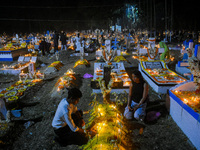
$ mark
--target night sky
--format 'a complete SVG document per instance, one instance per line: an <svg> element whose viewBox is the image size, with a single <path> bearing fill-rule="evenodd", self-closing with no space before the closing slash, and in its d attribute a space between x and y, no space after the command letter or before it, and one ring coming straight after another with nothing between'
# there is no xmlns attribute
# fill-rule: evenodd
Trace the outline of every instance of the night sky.
<svg viewBox="0 0 200 150"><path fill-rule="evenodd" d="M0 25L1 23L0 33L5 32L13 33L14 32L42 32L48 30L79 30L83 29L96 28L106 28L110 25L108 19L112 18L112 12L117 9L121 8L125 2L131 2L139 4L140 1L141 10L145 12L147 0L137 0L133 1L129 0L89 0L85 1L81 0L73 0L71 1L65 0L9 0L1 1L0 10ZM180 1L176 0L173 0L173 25L174 29L200 30L199 29L200 18L198 12L198 7L197 1L191 0L189 2L185 0ZM155 0L156 6L156 18L157 25L164 23L163 18L165 17L164 12L164 8L165 0ZM170 20L170 12L171 0L167 0L169 12L168 13ZM149 2L154 0L148 0Z"/></svg>

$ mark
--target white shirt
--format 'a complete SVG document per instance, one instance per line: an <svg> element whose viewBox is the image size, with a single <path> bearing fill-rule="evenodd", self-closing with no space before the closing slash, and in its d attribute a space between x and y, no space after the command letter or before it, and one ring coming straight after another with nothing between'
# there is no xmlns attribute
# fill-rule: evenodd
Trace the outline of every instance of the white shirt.
<svg viewBox="0 0 200 150"><path fill-rule="evenodd" d="M56 129L58 129L67 125L68 125L73 132L75 132L79 130L79 129L75 124L72 118L71 119L71 114L76 112L77 111L77 107L75 105L71 104L68 103L65 97L64 100L63 98L59 104L54 117L52 122L52 126Z"/></svg>

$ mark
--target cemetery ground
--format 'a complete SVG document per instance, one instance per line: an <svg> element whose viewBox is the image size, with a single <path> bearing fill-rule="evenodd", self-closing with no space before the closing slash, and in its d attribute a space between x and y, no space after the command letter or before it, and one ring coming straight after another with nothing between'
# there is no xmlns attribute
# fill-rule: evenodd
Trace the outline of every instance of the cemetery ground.
<svg viewBox="0 0 200 150"><path fill-rule="evenodd" d="M69 51L60 51L60 56L59 60L63 62L64 65L61 70L48 76L48 80L45 80L41 86L26 94L26 95L21 101L25 103L32 103L39 102L38 104L28 107L26 106L21 108L22 112L22 116L19 118L14 118L15 122L14 126L10 130L5 137L0 140L0 149L17 150L65 150L63 149L72 150L79 149L78 145L69 145L65 147L62 147L54 141L54 132L51 123L60 100L67 95L67 91L61 95L55 97L51 97L51 92L58 79L70 68L79 76L79 82L78 86L82 92L83 96L78 104L78 108L85 110L90 110L91 106L88 104L93 100L92 89L90 86L91 79L84 79L83 76L85 73L94 74L95 53L89 53L89 56L85 57L90 63L90 67L86 67L85 65L80 65L73 69L74 64L80 57L69 57L72 51L68 50ZM167 96L161 96L156 93L150 88L149 92L150 100L147 111L157 111L161 113L161 116L155 121L148 123L140 123L136 121L132 121L128 122L129 127L132 136L131 140L133 144L133 149L138 150L190 150L195 149L187 138L179 128L170 116L166 106L169 103L166 103ZM18 76L8 75L4 75L0 74L0 83L1 89L9 86L19 80ZM54 56L51 60L46 56L38 56L38 64L46 63L46 66L42 67L38 65L37 68L42 72L55 60ZM125 62L125 68L129 74L132 69L137 68L138 62L130 56L126 56L129 63ZM179 51L170 51L170 54L175 57L175 61L168 64L170 69L175 70L175 65L179 59L181 60ZM89 113L83 117L87 124ZM126 106L126 102L122 108L122 110ZM25 127L27 122L31 124ZM6 62L1 62L1 66ZM140 132L142 127L144 132Z"/></svg>

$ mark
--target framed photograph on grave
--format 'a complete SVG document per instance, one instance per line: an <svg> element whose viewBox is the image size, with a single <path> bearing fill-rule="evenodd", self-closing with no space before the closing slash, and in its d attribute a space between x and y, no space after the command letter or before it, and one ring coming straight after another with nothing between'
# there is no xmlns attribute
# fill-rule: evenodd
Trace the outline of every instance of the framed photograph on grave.
<svg viewBox="0 0 200 150"><path fill-rule="evenodd" d="M162 69L163 67L162 63L160 61L156 62L150 62L146 61L148 62L143 62L143 65L146 70L147 68L150 69Z"/></svg>
<svg viewBox="0 0 200 150"><path fill-rule="evenodd" d="M24 60L25 62L29 62L31 58L29 57L25 57Z"/></svg>

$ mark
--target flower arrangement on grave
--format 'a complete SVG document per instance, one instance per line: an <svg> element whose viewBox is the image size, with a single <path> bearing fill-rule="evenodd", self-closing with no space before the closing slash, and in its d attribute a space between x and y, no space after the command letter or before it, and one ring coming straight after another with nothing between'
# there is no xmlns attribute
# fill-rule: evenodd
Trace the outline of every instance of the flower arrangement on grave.
<svg viewBox="0 0 200 150"><path fill-rule="evenodd" d="M31 44L28 44L27 48L30 49L34 49L36 47L34 45L30 43Z"/></svg>
<svg viewBox="0 0 200 150"><path fill-rule="evenodd" d="M151 44L150 43L147 49L148 57L152 60L154 60L156 57L158 53L158 48L156 47L152 48Z"/></svg>
<svg viewBox="0 0 200 150"><path fill-rule="evenodd" d="M6 88L0 92L0 97L2 97L6 98L6 101L14 101L18 100L20 96L22 96L25 91L26 91L28 87L34 86L37 83L33 81L35 80L25 80L24 82L22 81L18 81L12 85L10 87ZM42 81L41 79L39 80L36 81L38 82Z"/></svg>
<svg viewBox="0 0 200 150"><path fill-rule="evenodd" d="M148 59L148 57L144 56L132 56L133 59L138 59L140 61L147 61Z"/></svg>
<svg viewBox="0 0 200 150"><path fill-rule="evenodd" d="M199 92L200 94L200 60L196 57L193 55L192 54L192 50L188 49L187 50L187 51L189 59L188 58L189 66L189 70L190 68L192 75L193 73L194 83L196 83L196 92Z"/></svg>
<svg viewBox="0 0 200 150"><path fill-rule="evenodd" d="M19 79L20 81L24 81L27 80L28 76L28 73L24 73L23 70L19 75Z"/></svg>
<svg viewBox="0 0 200 150"><path fill-rule="evenodd" d="M125 51L121 51L121 55L127 56L125 55L130 55L127 51L126 49Z"/></svg>
<svg viewBox="0 0 200 150"><path fill-rule="evenodd" d="M98 83L99 81L99 84L103 97L104 102L106 103L107 101L112 88L111 88L113 84L113 80L111 78L110 80L106 88L105 81L105 80L102 79L104 78L99 78Z"/></svg>
<svg viewBox="0 0 200 150"><path fill-rule="evenodd" d="M75 45L71 44L70 45L68 48L68 49L75 50L74 46Z"/></svg>
<svg viewBox="0 0 200 150"><path fill-rule="evenodd" d="M76 81L75 73L72 69L68 69L66 73L61 77L59 78L54 87L52 91L52 97L56 96L57 94L61 94L61 91L66 88L70 88L74 83L75 79Z"/></svg>
<svg viewBox="0 0 200 150"><path fill-rule="evenodd" d="M39 71L35 73L35 78L38 79L44 79L44 73L42 73L38 70Z"/></svg>
<svg viewBox="0 0 200 150"><path fill-rule="evenodd" d="M24 48L25 48L27 44L24 42L25 43L21 43L21 47Z"/></svg>
<svg viewBox="0 0 200 150"><path fill-rule="evenodd" d="M103 59L106 63L106 64L110 65L112 60L113 60L114 56L115 56L116 50L112 50L108 51L105 47L102 51L102 55Z"/></svg>
<svg viewBox="0 0 200 150"><path fill-rule="evenodd" d="M53 62L50 66L49 64L48 69L49 67L53 67L57 69L57 70L61 70L59 69L64 66L62 62L60 61L57 61Z"/></svg>
<svg viewBox="0 0 200 150"><path fill-rule="evenodd" d="M79 59L79 60L75 62L74 68L75 68L79 65L84 65L89 66L91 64L85 59L80 60L82 59Z"/></svg>
<svg viewBox="0 0 200 150"><path fill-rule="evenodd" d="M128 61L122 56L115 56L115 58L113 59L115 62L126 61Z"/></svg>

